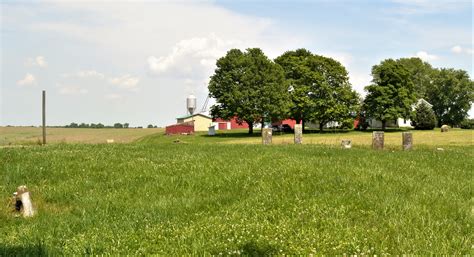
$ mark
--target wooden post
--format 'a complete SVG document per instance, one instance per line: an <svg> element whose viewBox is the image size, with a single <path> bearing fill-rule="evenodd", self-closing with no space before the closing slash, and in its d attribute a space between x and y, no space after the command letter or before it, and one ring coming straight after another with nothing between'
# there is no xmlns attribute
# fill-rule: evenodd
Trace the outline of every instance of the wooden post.
<svg viewBox="0 0 474 257"><path fill-rule="evenodd" d="M297 144L302 144L302 125L300 124L295 124L294 129L294 143Z"/></svg>
<svg viewBox="0 0 474 257"><path fill-rule="evenodd" d="M46 143L46 92L44 89L42 92L42 127L43 141L43 145L47 144Z"/></svg>

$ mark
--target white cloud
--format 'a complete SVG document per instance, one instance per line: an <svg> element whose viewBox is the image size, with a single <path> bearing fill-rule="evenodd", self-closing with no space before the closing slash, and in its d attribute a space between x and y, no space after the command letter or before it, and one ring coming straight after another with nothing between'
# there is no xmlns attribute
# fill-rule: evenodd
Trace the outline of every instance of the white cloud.
<svg viewBox="0 0 474 257"><path fill-rule="evenodd" d="M470 55L474 54L473 53L473 50L468 48L462 48L461 46L457 45L451 48L451 52L455 53L456 54L460 54L464 53Z"/></svg>
<svg viewBox="0 0 474 257"><path fill-rule="evenodd" d="M138 86L137 88L139 81L140 81L138 77L134 77L128 74L127 74L120 77L110 78L108 80L110 84L116 85L120 88L125 89L132 91L134 91L138 90Z"/></svg>
<svg viewBox="0 0 474 257"><path fill-rule="evenodd" d="M36 79L33 74L27 73L23 79L17 81L17 85L21 86L25 86L34 85L36 84Z"/></svg>
<svg viewBox="0 0 474 257"><path fill-rule="evenodd" d="M65 95L74 95L87 94L88 92L88 90L79 86L69 85L62 85L60 84L58 85L59 89L59 93Z"/></svg>
<svg viewBox="0 0 474 257"><path fill-rule="evenodd" d="M182 40L175 44L172 49L171 52L164 56L159 57L151 56L148 59L148 69L154 74L166 74L181 77L191 77L193 78L207 76L209 72L213 70L217 59L225 55L228 50L239 47L241 42L233 40L224 40L213 33L206 37L195 37L188 39Z"/></svg>
<svg viewBox="0 0 474 257"><path fill-rule="evenodd" d="M430 54L424 51L421 51L417 52L415 56L423 60L424 61L428 62L431 61L438 60L439 58L438 56Z"/></svg>
<svg viewBox="0 0 474 257"><path fill-rule="evenodd" d="M458 45L457 45L451 48L451 50L452 52L457 54L461 53L463 49Z"/></svg>
<svg viewBox="0 0 474 257"><path fill-rule="evenodd" d="M61 75L66 78L76 77L79 78L91 78L104 79L105 77L105 75L101 73L94 70L82 70L75 73L69 74L70 73Z"/></svg>
<svg viewBox="0 0 474 257"><path fill-rule="evenodd" d="M26 66L37 66L41 68L45 68L47 67L47 63L44 56L37 56L34 58L28 58L26 62Z"/></svg>

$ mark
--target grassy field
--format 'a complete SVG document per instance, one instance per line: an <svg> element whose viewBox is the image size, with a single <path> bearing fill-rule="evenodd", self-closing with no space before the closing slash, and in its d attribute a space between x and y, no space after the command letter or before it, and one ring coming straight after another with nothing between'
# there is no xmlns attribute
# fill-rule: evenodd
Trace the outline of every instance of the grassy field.
<svg viewBox="0 0 474 257"><path fill-rule="evenodd" d="M47 128L47 143L106 143L107 139L114 139L115 142L122 143L131 142L147 135L163 132L165 130L161 129L108 129L68 128ZM38 127L0 127L0 146L11 145L28 145L39 144L42 139L42 129Z"/></svg>
<svg viewBox="0 0 474 257"><path fill-rule="evenodd" d="M473 209L472 178L474 150L471 131L460 131L439 135L438 131L414 132L416 150L407 152L400 151L401 132L393 132L394 140L385 151L374 151L367 147L366 139L370 141L370 133L322 134L305 135L305 142L331 142L320 145L276 145L234 144L259 142L258 136L248 138L241 133L224 134L217 137L197 136L165 136L161 134L147 136L134 143L118 144L53 144L43 147L37 146L0 149L0 195L3 203L0 207L0 255L119 254L203 255L321 254L472 254L474 215ZM31 219L14 218L9 203L12 191L23 183L30 188L39 215ZM343 150L336 147L339 137L347 137L354 140L355 149ZM291 140L289 135L275 136L275 141ZM445 151L437 151L435 147L443 147Z"/></svg>

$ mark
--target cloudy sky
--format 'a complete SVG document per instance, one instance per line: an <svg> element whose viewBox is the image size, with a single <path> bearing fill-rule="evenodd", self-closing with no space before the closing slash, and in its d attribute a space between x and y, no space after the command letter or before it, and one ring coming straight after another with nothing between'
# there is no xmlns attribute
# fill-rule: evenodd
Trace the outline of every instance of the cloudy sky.
<svg viewBox="0 0 474 257"><path fill-rule="evenodd" d="M191 93L197 96L200 110L207 94L207 82L215 67L215 60L232 48L260 47L272 59L286 51L304 47L315 53L335 58L345 65L349 72L352 86L363 95L363 89L370 81L370 68L384 59L417 56L437 67L449 67L467 70L472 78L473 35L472 30L472 1L402 0L379 0L247 1L86 1L31 1L1 1L1 48L0 125L39 125L41 121L41 90L47 90L48 125L62 125L76 122L112 124L116 122L127 122L134 126L153 124L164 126L174 122L176 117L185 113L185 97Z"/></svg>

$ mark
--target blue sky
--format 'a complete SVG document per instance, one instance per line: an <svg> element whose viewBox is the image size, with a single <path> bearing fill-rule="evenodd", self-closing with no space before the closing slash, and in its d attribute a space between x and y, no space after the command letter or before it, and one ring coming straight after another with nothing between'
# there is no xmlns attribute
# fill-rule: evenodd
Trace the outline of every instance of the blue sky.
<svg viewBox="0 0 474 257"><path fill-rule="evenodd" d="M41 121L40 112L41 89L47 90L48 106L48 124L61 125L77 122L112 124L116 122L127 122L134 126L145 126L152 123L163 127L185 112L185 99L188 94L196 94L200 108L207 94L206 84L215 66L215 60L232 48L261 47L269 57L274 58L288 50L304 47L315 53L335 58L345 65L349 72L352 86L363 95L363 88L371 81L370 68L384 59L417 56L437 67L446 67L467 70L472 78L472 1L402 0L370 1L318 1L112 1L39 1L31 2L1 1L1 50L0 125L39 125Z"/></svg>

